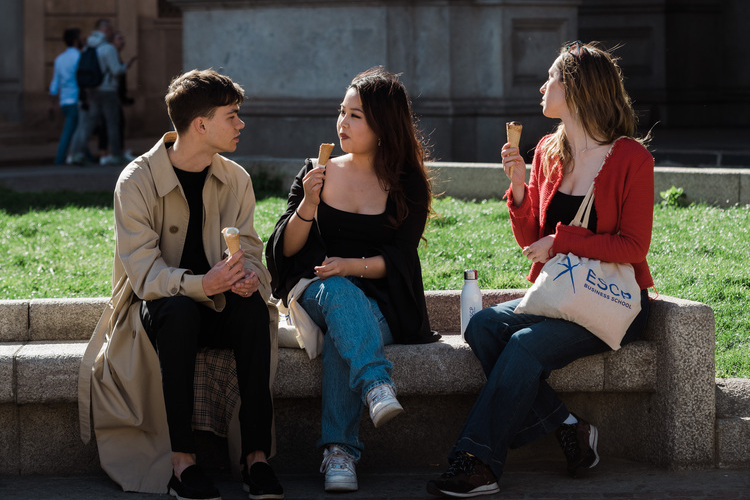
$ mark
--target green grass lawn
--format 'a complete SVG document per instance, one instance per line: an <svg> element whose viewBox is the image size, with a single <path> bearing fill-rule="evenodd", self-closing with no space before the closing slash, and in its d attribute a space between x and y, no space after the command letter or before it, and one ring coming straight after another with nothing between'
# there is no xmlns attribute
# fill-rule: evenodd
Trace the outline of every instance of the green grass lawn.
<svg viewBox="0 0 750 500"><path fill-rule="evenodd" d="M0 188L0 270L0 299L107 296L110 291L112 257L114 249L112 193L18 193ZM694 206L682 208L656 206L649 262L659 293L706 303L714 309L716 318L716 373L718 377L750 377L750 262L750 206L721 209L705 206ZM525 278L529 265L512 237L506 204L500 200L466 201L445 198L434 201L436 217L431 220L425 235L427 242L420 247L425 289L461 289L463 269L476 268L480 272L480 288L523 288L529 285ZM285 205L285 199L271 196L260 199L256 212L256 227L262 239L267 239Z"/></svg>

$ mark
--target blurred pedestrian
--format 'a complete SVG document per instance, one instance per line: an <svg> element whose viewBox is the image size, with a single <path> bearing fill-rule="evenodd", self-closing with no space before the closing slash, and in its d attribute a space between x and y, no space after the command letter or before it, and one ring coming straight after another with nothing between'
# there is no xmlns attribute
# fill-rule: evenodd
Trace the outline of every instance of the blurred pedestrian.
<svg viewBox="0 0 750 500"><path fill-rule="evenodd" d="M127 71L117 76L118 84L118 94L120 109L120 125L119 129L121 142L123 149L123 155L127 161L132 161L134 157L131 150L125 149L124 142L125 120L124 107L132 105L134 100L128 96L127 81ZM108 137L105 120L101 119L98 125L99 147L101 152L100 163L107 164L111 159ZM119 62L122 63L122 52L126 44L125 35L120 31L116 31L113 36L112 45L117 49ZM136 58L134 55L130 60L128 66L129 67Z"/></svg>
<svg viewBox="0 0 750 500"><path fill-rule="evenodd" d="M102 83L96 87L87 90L87 99L89 107L88 117L85 123L84 136L86 142L91 135L103 115L105 121L108 139L108 143L111 157L104 163L110 165L121 165L128 162L123 155L120 131L120 109L118 91L118 76L124 73L134 61L134 57L126 64L121 63L116 48L111 42L114 35L114 27L111 21L107 19L99 19L95 25L95 29L87 40L87 46L95 48L100 69L103 75ZM83 151L78 151L74 162L83 164L84 160Z"/></svg>
<svg viewBox="0 0 750 500"><path fill-rule="evenodd" d="M79 99L79 90L76 79L76 71L82 45L81 30L77 28L69 28L64 31L63 38L67 48L55 58L53 76L49 87L50 101L49 113L53 118L58 102L64 118L63 128L54 162L58 165L65 164L71 142L79 121L78 103Z"/></svg>

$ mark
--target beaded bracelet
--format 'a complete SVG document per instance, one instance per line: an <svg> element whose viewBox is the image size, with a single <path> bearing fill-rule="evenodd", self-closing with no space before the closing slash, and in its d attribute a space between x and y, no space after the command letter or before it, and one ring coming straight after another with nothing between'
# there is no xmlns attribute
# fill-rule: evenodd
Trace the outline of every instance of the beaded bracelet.
<svg viewBox="0 0 750 500"><path fill-rule="evenodd" d="M368 265L366 263L364 266L365 273L368 269ZM360 278L364 278L364 273L362 273L361 275L360 273ZM362 257L363 262L365 258L366 257Z"/></svg>

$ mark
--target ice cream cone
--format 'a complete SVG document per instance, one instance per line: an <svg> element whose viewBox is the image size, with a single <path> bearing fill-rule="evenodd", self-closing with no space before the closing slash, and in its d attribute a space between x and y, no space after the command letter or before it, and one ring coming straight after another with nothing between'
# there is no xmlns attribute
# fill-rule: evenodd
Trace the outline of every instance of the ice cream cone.
<svg viewBox="0 0 750 500"><path fill-rule="evenodd" d="M509 144L513 147L518 148L519 146L522 130L523 127L521 123L514 121L510 122L506 122L506 126L507 140Z"/></svg>
<svg viewBox="0 0 750 500"><path fill-rule="evenodd" d="M334 145L333 143L322 143L319 149L318 162L318 166L325 166L329 160L331 152L333 151Z"/></svg>
<svg viewBox="0 0 750 500"><path fill-rule="evenodd" d="M521 123L514 121L506 122L506 126L507 142L512 146L510 147L518 148L519 146L522 130L523 127ZM513 172L513 164L510 168L510 174L512 178Z"/></svg>
<svg viewBox="0 0 750 500"><path fill-rule="evenodd" d="M239 230L234 227L225 227L222 231L230 256L237 252L240 248L240 240Z"/></svg>

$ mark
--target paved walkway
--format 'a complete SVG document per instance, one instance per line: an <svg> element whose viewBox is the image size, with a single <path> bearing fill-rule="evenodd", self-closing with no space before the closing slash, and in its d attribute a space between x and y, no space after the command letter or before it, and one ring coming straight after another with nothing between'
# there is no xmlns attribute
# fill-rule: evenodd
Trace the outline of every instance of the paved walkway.
<svg viewBox="0 0 750 500"><path fill-rule="evenodd" d="M693 471L668 471L624 460L604 459L601 465L584 477L571 479L564 475L561 461L537 461L510 465L501 483L501 493L492 496L480 497L490 499L588 499L654 499L685 500L712 499L750 499L750 470L726 469L713 469ZM422 499L435 498L425 491L426 481L438 475L442 471L421 469L401 471L359 471L360 491L348 494L324 494L321 475L314 472L299 474L279 473L287 499L327 499L336 498L342 500L385 499ZM49 500L65 499L88 500L136 500L166 499L167 495L125 493L104 475L59 477L53 476L0 477L0 497L4 500L28 499ZM239 483L225 476L216 482L224 500L247 499Z"/></svg>

